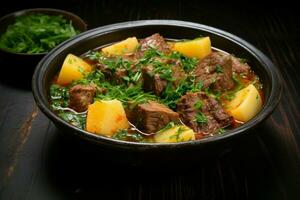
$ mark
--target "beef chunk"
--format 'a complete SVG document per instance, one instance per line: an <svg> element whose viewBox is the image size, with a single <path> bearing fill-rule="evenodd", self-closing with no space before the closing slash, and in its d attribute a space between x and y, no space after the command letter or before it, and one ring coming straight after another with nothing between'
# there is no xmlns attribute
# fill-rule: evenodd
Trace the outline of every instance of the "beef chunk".
<svg viewBox="0 0 300 200"><path fill-rule="evenodd" d="M144 52L140 51L135 51L137 52L130 53L123 55L123 59L129 61L133 63L137 63L139 59L143 56Z"/></svg>
<svg viewBox="0 0 300 200"><path fill-rule="evenodd" d="M91 85L74 85L69 91L69 107L73 109L78 112L83 112L87 110L89 104L93 103L93 99L95 95L97 89L95 86Z"/></svg>
<svg viewBox="0 0 300 200"><path fill-rule="evenodd" d="M126 69L122 69L118 68L118 70L117 68L114 74L114 79L116 82L116 83L120 84L124 82L124 77L127 76L128 73Z"/></svg>
<svg viewBox="0 0 300 200"><path fill-rule="evenodd" d="M167 85L167 81L162 79L161 79L159 74L154 74L152 66L146 66L148 67L143 67L142 70L143 83L143 87L145 91L152 91L155 95L160 96L163 91Z"/></svg>
<svg viewBox="0 0 300 200"><path fill-rule="evenodd" d="M132 62L136 62L144 55L145 51L146 51L152 48L156 49L162 52L167 54L171 53L171 48L169 45L162 36L157 33L141 40L140 43L140 47L136 52L129 54L127 54L123 57L127 60L129 60Z"/></svg>
<svg viewBox="0 0 300 200"><path fill-rule="evenodd" d="M98 69L104 74L105 78L109 80L118 83L116 84L120 84L124 82L124 81L123 77L127 76L128 72L126 69L118 68L114 70L111 69L105 65L101 63L100 62L97 66Z"/></svg>
<svg viewBox="0 0 300 200"><path fill-rule="evenodd" d="M146 38L141 40L140 43L141 47L140 48L141 52L143 52L151 48L155 48L160 51L165 53L169 53L170 52L170 48L169 46L163 37L157 33Z"/></svg>
<svg viewBox="0 0 300 200"><path fill-rule="evenodd" d="M155 61L160 62L160 63L169 65L172 71L172 78L174 79L173 84L173 85L175 88L179 85L181 81L185 79L187 75L186 74L179 60L167 58L163 58L157 57Z"/></svg>
<svg viewBox="0 0 300 200"><path fill-rule="evenodd" d="M135 124L138 129L144 132L149 133L154 133L158 131L164 127L170 122L172 121L177 122L179 121L179 115L164 105L153 101L149 101L148 103L141 104L136 106L129 116L128 118L131 123Z"/></svg>
<svg viewBox="0 0 300 200"><path fill-rule="evenodd" d="M143 86L145 91L151 91L158 96L160 96L166 87L168 82L167 80L160 78L160 74L154 72L154 67L151 65L142 68ZM168 64L170 67L172 71L172 78L175 80L172 83L174 88L178 87L181 81L185 79L186 75L183 69L182 68L180 63L175 60L171 59L163 59L159 58L159 62L164 64Z"/></svg>
<svg viewBox="0 0 300 200"><path fill-rule="evenodd" d="M96 65L97 69L98 69L104 74L105 78L110 79L113 77L113 72L109 67L102 63L99 63Z"/></svg>
<svg viewBox="0 0 300 200"><path fill-rule="evenodd" d="M178 62L177 62L173 64L175 65L173 66L172 67L172 76L174 80L173 82L173 86L176 88L178 87L181 82L185 79L186 79L187 76L184 71L180 63Z"/></svg>
<svg viewBox="0 0 300 200"><path fill-rule="evenodd" d="M231 89L234 87L234 83L232 79L232 63L231 56L225 54L220 52L213 52L202 60L199 63L195 69L194 74L195 72L196 81L198 82L202 81L203 83L203 87L206 88L212 86L213 89L218 90L226 90Z"/></svg>
<svg viewBox="0 0 300 200"><path fill-rule="evenodd" d="M235 72L239 74L241 73L245 73L247 74L250 70L250 66L246 63L242 63L241 60L235 57L231 56L232 64L232 68L233 72Z"/></svg>
<svg viewBox="0 0 300 200"><path fill-rule="evenodd" d="M217 75L216 82L213 83L213 89L218 90L223 90L232 89L234 86L234 82L232 78L232 59L231 59L227 57L223 64L215 66L215 71Z"/></svg>
<svg viewBox="0 0 300 200"><path fill-rule="evenodd" d="M208 97L205 93L201 92L194 93L188 92L186 95L182 96L177 105L177 111L180 115L180 119L188 126L193 129L196 133L202 135L213 134L219 129L226 126L230 125L232 121L232 117L228 115L215 99ZM198 115L202 115L204 119L203 122L198 123L196 119Z"/></svg>

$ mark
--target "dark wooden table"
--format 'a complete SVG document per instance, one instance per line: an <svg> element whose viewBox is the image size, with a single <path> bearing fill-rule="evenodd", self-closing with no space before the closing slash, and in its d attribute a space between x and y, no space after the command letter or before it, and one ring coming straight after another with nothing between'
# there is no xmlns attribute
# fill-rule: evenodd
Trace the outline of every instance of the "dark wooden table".
<svg viewBox="0 0 300 200"><path fill-rule="evenodd" d="M76 13L86 20L90 28L117 22L142 19L176 19L197 22L223 29L237 35L251 43L264 52L275 64L281 72L283 84L283 92L280 104L271 116L229 152L223 155L203 161L202 165L186 170L163 169L156 171L129 168L97 162L99 155L86 152L80 147L63 138L58 129L37 109L29 87L30 77L25 82L18 78L22 74L9 74L5 75L1 71L0 92L0 199L66 199L70 198L95 199L273 199L300 199L300 113L300 77L300 27L297 6L284 2L283 4L275 3L266 6L245 2L232 4L228 2L220 4L199 3L195 1L174 1L168 2L154 1L150 2L138 1L86 1L82 0L36 1L11 1L5 6L1 6L1 15L20 9L34 7L49 7L65 9ZM10 67L8 63L0 68Z"/></svg>

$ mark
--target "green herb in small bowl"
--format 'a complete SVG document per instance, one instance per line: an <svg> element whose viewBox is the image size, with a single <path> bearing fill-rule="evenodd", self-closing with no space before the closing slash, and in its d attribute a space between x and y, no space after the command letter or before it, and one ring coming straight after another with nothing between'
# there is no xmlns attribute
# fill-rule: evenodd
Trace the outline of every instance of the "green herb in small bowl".
<svg viewBox="0 0 300 200"><path fill-rule="evenodd" d="M72 21L66 19L61 15L51 15L40 13L34 13L30 14L16 17L15 23L8 26L8 27L5 33L1 35L0 40L0 48L10 51L18 53L30 53L28 54L44 53L49 51L56 46L62 42L80 33L80 31L75 29L72 24Z"/></svg>
<svg viewBox="0 0 300 200"><path fill-rule="evenodd" d="M26 87L30 87L30 81L34 70L39 61L52 49L64 41L77 35L78 33L86 31L87 27L86 23L78 16L72 13L62 10L47 8L36 8L34 9L28 9L14 12L0 18L0 64L1 68L4 72L0 74L0 79L8 79L6 81L15 85L14 81L10 81L11 77L7 76L7 74L14 74L17 70L19 74L22 74L21 79L17 81L23 86L25 82Z"/></svg>

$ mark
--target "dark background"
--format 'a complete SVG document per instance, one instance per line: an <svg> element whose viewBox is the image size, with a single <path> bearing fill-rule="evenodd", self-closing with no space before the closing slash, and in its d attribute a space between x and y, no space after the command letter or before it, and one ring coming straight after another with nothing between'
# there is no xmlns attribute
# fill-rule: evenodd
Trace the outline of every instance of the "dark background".
<svg viewBox="0 0 300 200"><path fill-rule="evenodd" d="M187 163L187 168L163 168L158 170L130 168L101 162L97 153L93 152L88 152L81 146L70 141L62 136L59 131L36 107L31 93L30 88L18 87L24 85L24 80L19 78L20 74L14 75L1 76L0 85L0 199L130 199L273 199L300 199L300 153L299 149L300 141L299 115L300 102L299 98L300 74L300 40L299 11L296 4L288 1L270 2L241 1L231 2L177 1L124 1L68 0L52 1L48 0L14 1L10 0L1 5L0 16L25 8L44 7L59 8L73 12L83 18L91 28L118 22L143 19L172 19L183 20L201 23L219 28L237 35L251 43L264 52L274 63L281 72L283 83L283 92L280 104L271 116L238 144L232 147L231 151L221 156L203 159L201 166L191 166ZM1 68L9 67L9 63Z"/></svg>

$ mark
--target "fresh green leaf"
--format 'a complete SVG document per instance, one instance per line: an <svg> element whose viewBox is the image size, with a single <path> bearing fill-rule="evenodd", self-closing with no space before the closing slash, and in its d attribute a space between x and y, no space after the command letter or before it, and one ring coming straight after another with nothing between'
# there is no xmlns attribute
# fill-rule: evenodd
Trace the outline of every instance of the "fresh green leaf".
<svg viewBox="0 0 300 200"><path fill-rule="evenodd" d="M30 14L17 17L14 24L9 25L5 33L1 35L0 40L0 48L5 49L9 51L20 53L25 53L34 54L47 52L56 46L60 43L74 36L80 32L75 30L71 22L60 15L57 16L38 13L35 14Z"/></svg>
<svg viewBox="0 0 300 200"><path fill-rule="evenodd" d="M144 136L139 133L127 133L129 132L125 129L122 129L118 131L117 130L116 134L113 135L112 138L120 140L125 140L126 142L126 140L137 142L143 142L145 140Z"/></svg>
<svg viewBox="0 0 300 200"><path fill-rule="evenodd" d="M201 110L203 106L203 102L200 100L198 101L194 104L194 108L200 110Z"/></svg>
<svg viewBox="0 0 300 200"><path fill-rule="evenodd" d="M197 115L195 117L195 121L199 124L203 124L207 123L207 117L202 113L201 112L197 113Z"/></svg>
<svg viewBox="0 0 300 200"><path fill-rule="evenodd" d="M217 66L216 64L216 72L219 73L223 73L224 71L223 67L222 66L218 64Z"/></svg>

